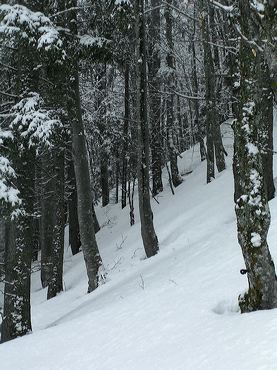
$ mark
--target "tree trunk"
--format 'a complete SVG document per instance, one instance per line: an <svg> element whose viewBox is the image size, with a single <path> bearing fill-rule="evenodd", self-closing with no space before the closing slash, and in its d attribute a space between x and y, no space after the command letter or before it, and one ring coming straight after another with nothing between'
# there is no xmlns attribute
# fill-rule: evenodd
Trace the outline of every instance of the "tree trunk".
<svg viewBox="0 0 277 370"><path fill-rule="evenodd" d="M144 0L136 0L136 39L137 72L137 110L138 132L138 181L139 203L139 207L141 223L141 233L144 247L147 257L151 257L157 253L159 249L158 244L158 239L156 235L153 223L153 215L151 207L149 189L149 133L147 107L147 83L146 60L146 50L144 8Z"/></svg>
<svg viewBox="0 0 277 370"><path fill-rule="evenodd" d="M80 104L79 87L79 80L77 68L74 77L72 75L71 84L72 99L71 103L74 109L71 113L72 143L74 166L77 190L78 214L80 233L80 237L85 260L88 278L88 292L90 292L97 288L99 281L99 268L101 267L102 263L95 236L94 222L92 196L91 192L89 168L84 129L82 119Z"/></svg>
<svg viewBox="0 0 277 370"><path fill-rule="evenodd" d="M68 174L69 180L68 178L71 193L68 200L69 227L69 243L73 255L77 254L80 250L81 245L80 236L78 216L77 192L76 186L76 182L74 169L74 165L71 159L68 166Z"/></svg>
<svg viewBox="0 0 277 370"><path fill-rule="evenodd" d="M43 172L44 174L41 179L42 183L41 187L42 191L41 204L41 221L40 225L41 229L40 231L41 241L41 282L43 288L47 287L50 280L51 274L51 260L53 240L53 232L55 225L55 182L54 178L52 162L53 158L48 154L44 154L42 161Z"/></svg>
<svg viewBox="0 0 277 370"><path fill-rule="evenodd" d="M31 259L32 257L30 245L25 244L27 233L30 237L30 223L21 218L7 223L6 236L5 280L4 301L3 321L1 328L1 342L5 342L15 338L26 334L32 330L31 325L30 298L30 279Z"/></svg>
<svg viewBox="0 0 277 370"><path fill-rule="evenodd" d="M222 81L220 63L219 49L217 45L218 34L215 19L215 14L214 7L209 4L209 16L210 20L211 40L213 44L213 48L209 43L209 47L213 53L213 66L214 74L218 76L215 79L215 97L216 103L214 108L215 110L215 120L213 129L214 131L214 144L216 165L219 173L226 169L224 154L226 154L223 144L220 126L223 120L219 107L221 94L222 85Z"/></svg>
<svg viewBox="0 0 277 370"><path fill-rule="evenodd" d="M118 204L119 200L119 188L120 170L120 163L119 152L117 149L115 152L116 159L115 160L115 170L114 168L115 176L115 188L116 186L115 193L115 204Z"/></svg>
<svg viewBox="0 0 277 370"><path fill-rule="evenodd" d="M270 74L268 66L264 57L260 61L260 68L258 76L259 80L261 100L261 122L263 122L267 140L263 141L263 163L265 183L268 201L274 198L275 192L275 188L273 174L273 94L271 88L271 81Z"/></svg>
<svg viewBox="0 0 277 370"><path fill-rule="evenodd" d="M122 176L121 180L122 188L121 203L122 209L126 207L127 201L127 188L128 162L127 158L128 150L128 134L129 130L130 110L130 100L129 81L130 73L129 69L129 65L127 62L125 65L125 83L124 102L124 106L125 110L124 113L123 136L122 159Z"/></svg>
<svg viewBox="0 0 277 370"><path fill-rule="evenodd" d="M208 14L209 9L205 8L203 0L201 1L202 15L203 13L201 25L203 42L204 56L205 82L206 119L207 145L207 183L209 183L215 176L214 162L216 157L216 163L218 171L220 172L225 169L224 151L218 118L216 110L216 94L215 71L214 61L213 59L209 29L209 18Z"/></svg>
<svg viewBox="0 0 277 370"><path fill-rule="evenodd" d="M92 212L93 222L95 234L100 230L100 225L97 218L93 202L92 203Z"/></svg>
<svg viewBox="0 0 277 370"><path fill-rule="evenodd" d="M248 292L239 298L241 312L246 312L277 307L277 284L274 264L270 254L267 242L267 235L270 223L270 212L268 206L262 158L262 150L259 145L268 133L261 119L260 109L265 109L261 106L260 87L256 80L260 67L260 58L258 49L253 50L253 46L241 37L240 52L240 105L237 120L234 126L235 140L235 150L236 170L235 174L239 179L241 193L236 202L236 210L238 234L238 238L242 251L245 263L249 286ZM240 30L247 40L254 40L258 36L252 21L249 0L239 0L239 8L240 12L239 23Z"/></svg>
<svg viewBox="0 0 277 370"><path fill-rule="evenodd" d="M1 214L2 212L0 210L0 279L4 274L4 265L5 247L5 238L6 232L5 221L2 214Z"/></svg>
<svg viewBox="0 0 277 370"><path fill-rule="evenodd" d="M200 156L202 162L206 159L206 150L204 142L203 133L202 134L203 129L200 121L199 106L199 100L195 98L193 102L194 106L194 126L197 130L197 137L199 142L200 148ZM196 21L194 20L193 28L193 32L191 44L192 54L192 88L194 95L194 96L198 96L199 92L199 88L198 84L196 54L195 46L196 26ZM197 14L196 13L196 4L194 4L194 18L196 19Z"/></svg>
<svg viewBox="0 0 277 370"><path fill-rule="evenodd" d="M88 292L92 291L98 287L100 277L99 272L102 262L99 252L95 236L92 196L91 189L89 167L84 128L82 117L80 100L78 66L74 47L70 68L69 95L68 107L72 133L72 147L77 190L78 208L78 215L81 243L85 261L88 279ZM69 12L68 26L72 34L77 36L77 17L75 11ZM67 9L76 8L76 0L67 0Z"/></svg>
<svg viewBox="0 0 277 370"><path fill-rule="evenodd" d="M100 162L101 160L100 167L100 176L102 195L102 207L104 207L109 204L109 177L108 162L108 158L107 154L103 151L101 157Z"/></svg>
<svg viewBox="0 0 277 370"><path fill-rule="evenodd" d="M48 287L47 300L54 297L63 290L63 267L64 245L65 210L64 187L64 155L62 150L60 153L57 153L56 158L55 189L55 193L54 197L55 201L55 221L53 231L52 247L52 251L50 261L50 278L48 283Z"/></svg>
<svg viewBox="0 0 277 370"><path fill-rule="evenodd" d="M32 254L33 250L32 246L33 234L33 203L34 195L32 191L34 188L34 179L30 171L29 163L34 163L34 156L32 152L22 154L18 161L14 162L17 175L17 187L20 192L21 199L23 200L24 213L17 216L13 221L9 220L6 224L5 257L5 276L4 305L3 320L1 330L1 341L4 342L26 334L32 330L31 323L30 288Z"/></svg>
<svg viewBox="0 0 277 370"><path fill-rule="evenodd" d="M169 87L169 92L167 96L166 105L167 132L168 140L168 144L169 158L171 174L172 182L175 188L182 183L182 179L179 173L177 161L177 151L175 146L174 137L175 136L174 129L174 100L175 78L175 61L173 49L174 45L172 31L173 33L173 20L172 13L170 5L172 5L172 0L168 0L167 5L165 7L166 33L166 37L167 45L168 50L166 58L166 63L168 68L167 77L167 83Z"/></svg>
<svg viewBox="0 0 277 370"><path fill-rule="evenodd" d="M149 57L148 62L149 80L150 92L149 96L150 102L150 127L152 127L151 138L151 145L152 161L151 165L152 175L152 192L154 196L163 191L162 174L162 155L161 132L161 114L160 81L159 75L158 75L161 63L160 58L160 44L161 40L160 33L160 10L161 0L151 0L151 6L153 10L150 15L149 26L149 42L148 51Z"/></svg>

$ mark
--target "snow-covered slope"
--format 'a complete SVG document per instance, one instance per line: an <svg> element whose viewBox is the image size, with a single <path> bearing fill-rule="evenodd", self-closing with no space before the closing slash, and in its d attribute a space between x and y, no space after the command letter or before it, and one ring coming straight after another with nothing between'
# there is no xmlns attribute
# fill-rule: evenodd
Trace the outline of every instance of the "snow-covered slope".
<svg viewBox="0 0 277 370"><path fill-rule="evenodd" d="M169 187L152 204L155 217L155 224L160 244L160 253L151 259L145 260L140 234L140 226L137 212L135 226L130 227L128 209L122 210L117 204L97 209L98 218L103 226L97 237L102 256L108 273L108 282L91 294L86 294L87 283L82 254L72 257L67 247L65 262L64 292L50 301L46 301L46 290L41 290L38 272L33 275L33 334L0 346L0 370L135 370L187 370L194 369L213 370L234 369L238 370L277 369L277 310L258 312L242 315L238 311L237 296L247 288L247 279L238 272L244 265L236 237L236 228L233 201L233 183L231 167L232 132L228 123L224 127L224 143L229 153L227 170L222 173L209 185L205 184L205 163L200 163L197 147L185 153L179 165L183 173L193 168L193 173L184 177L184 182L176 190L175 196L171 195ZM277 198L271 202L272 222L269 237L269 242L273 256L277 262Z"/></svg>

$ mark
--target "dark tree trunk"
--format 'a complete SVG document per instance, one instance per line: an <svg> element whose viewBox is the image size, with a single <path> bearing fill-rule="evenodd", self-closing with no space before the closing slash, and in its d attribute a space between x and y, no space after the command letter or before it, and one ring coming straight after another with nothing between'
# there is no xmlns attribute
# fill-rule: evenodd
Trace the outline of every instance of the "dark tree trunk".
<svg viewBox="0 0 277 370"><path fill-rule="evenodd" d="M203 14L201 25L203 42L204 54L205 83L206 120L206 134L207 156L207 183L212 182L210 181L215 178L214 149L214 141L213 128L215 121L216 117L215 112L215 85L214 68L211 49L210 42L210 38L208 26L208 13L203 1L201 1L201 10Z"/></svg>
<svg viewBox="0 0 277 370"><path fill-rule="evenodd" d="M20 214L12 221L6 222L5 257L5 276L4 305L3 320L1 328L1 341L4 342L26 334L32 330L31 325L30 286L33 238L33 203L34 195L32 191L34 188L34 180L33 176L30 172L30 163L34 163L34 154L30 152L22 155L17 163L14 163L17 172L17 187L20 192L21 199L23 200L23 208L26 213Z"/></svg>
<svg viewBox="0 0 277 370"><path fill-rule="evenodd" d="M135 223L134 203L134 194L135 182L135 178L134 176L132 183L132 189L131 186L131 180L128 181L128 195L129 203L130 213L129 211L130 217L130 226L133 226Z"/></svg>
<svg viewBox="0 0 277 370"><path fill-rule="evenodd" d="M120 163L119 152L120 151L116 150L116 154L115 171L115 185L116 189L115 196L115 204L118 204L119 200L119 188L120 170Z"/></svg>
<svg viewBox="0 0 277 370"><path fill-rule="evenodd" d="M165 7L166 33L167 46L169 50L166 57L166 62L168 69L167 83L169 87L169 92L167 96L166 105L167 130L169 158L172 182L175 188L182 183L182 179L179 173L177 161L177 152L174 140L175 135L174 130L174 100L175 78L175 61L173 48L174 48L172 31L173 33L173 20L172 13L170 5L172 5L172 0L168 0L167 5Z"/></svg>
<svg viewBox="0 0 277 370"><path fill-rule="evenodd" d="M21 218L11 222L7 222L6 237L5 276L4 305L3 320L1 328L1 341L5 342L15 338L26 334L32 330L31 325L30 298L30 272L32 255L30 245L26 245L28 235L29 242L31 242L31 233L29 220Z"/></svg>
<svg viewBox="0 0 277 370"><path fill-rule="evenodd" d="M209 4L210 29L211 31L211 40L213 44L213 49L210 44L209 46L213 52L213 57L214 67L213 65L214 74L218 76L215 79L215 95L216 103L214 108L215 110L215 120L213 129L214 131L214 144L216 165L219 173L226 169L224 154L226 154L223 144L220 126L224 119L220 111L219 107L221 95L222 84L221 69L220 62L219 49L217 45L216 47L218 36L217 26L215 20L215 12L213 6Z"/></svg>
<svg viewBox="0 0 277 370"><path fill-rule="evenodd" d="M151 145L152 161L151 165L152 175L152 183L153 185L152 192L154 196L163 191L162 174L162 154L161 131L161 100L159 91L161 90L160 84L159 71L161 63L160 58L160 44L161 40L160 33L160 10L161 0L151 0L151 6L153 10L151 13L149 23L149 41L148 52L149 56L148 61L149 81L150 95L149 93L150 105L150 112L149 110L150 118L150 124L152 128L151 137Z"/></svg>
<svg viewBox="0 0 277 370"><path fill-rule="evenodd" d="M242 251L245 263L249 286L248 292L239 298L241 312L246 312L277 307L277 284L274 264L270 254L267 242L267 235L270 223L270 213L267 200L267 196L262 159L262 150L259 146L268 133L263 122L261 122L262 116L259 111L263 109L259 83L256 79L261 67L261 61L260 50L253 51L253 46L241 37L240 52L240 103L237 120L234 126L235 140L235 151L236 169L235 176L239 176L235 180L239 182L241 194L236 203L236 210L238 234L238 238ZM239 27L246 40L258 39L257 30L254 25L249 0L239 0Z"/></svg>
<svg viewBox="0 0 277 370"><path fill-rule="evenodd" d="M97 218L93 202L92 204L92 211L93 223L95 234L99 231L100 231L101 227L100 229L100 225Z"/></svg>
<svg viewBox="0 0 277 370"><path fill-rule="evenodd" d="M267 64L264 58L261 58L260 65L259 74L256 76L259 77L259 81L261 100L261 122L263 122L264 126L266 140L263 143L263 163L265 183L268 201L274 198L275 194L275 188L273 174L273 94L271 90L271 83L270 72Z"/></svg>
<svg viewBox="0 0 277 370"><path fill-rule="evenodd" d="M92 201L89 168L84 129L82 119L80 104L79 87L79 79L77 70L71 80L71 92L72 92L70 104L74 110L70 109L70 113L72 133L72 144L75 174L76 178L78 210L78 216L80 232L80 237L85 260L88 278L88 292L90 292L97 288L99 280L98 273L102 263L95 236L95 231L94 224L96 216L94 218L94 209Z"/></svg>
<svg viewBox="0 0 277 370"><path fill-rule="evenodd" d="M63 267L64 245L65 210L64 187L64 155L62 150L59 154L58 152L55 160L56 164L55 183L55 193L54 197L55 201L55 221L53 231L52 247L52 251L50 259L50 278L48 282L48 287L47 300L54 297L63 290Z"/></svg>
<svg viewBox="0 0 277 370"><path fill-rule="evenodd" d="M103 152L101 156L100 171L100 176L102 195L102 207L104 207L109 204L109 177L108 162L108 158L106 154L106 153Z"/></svg>
<svg viewBox="0 0 277 370"><path fill-rule="evenodd" d="M70 160L68 168L68 172L70 191L71 193L68 200L69 227L69 243L73 255L77 254L80 250L81 245L80 236L78 215L77 192L75 174L74 169L74 165L72 160Z"/></svg>
<svg viewBox="0 0 277 370"><path fill-rule="evenodd" d="M122 190L121 201L122 209L126 207L127 201L127 185L128 165L127 155L128 149L128 138L129 140L128 134L129 130L130 110L130 100L129 81L130 73L129 69L129 65L127 62L125 65L125 82L124 105L125 109L124 113L123 136L122 159L122 179L121 177Z"/></svg>
<svg viewBox="0 0 277 370"><path fill-rule="evenodd" d="M215 154L216 164L218 172L222 172L226 167L224 155L226 154L223 144L221 132L220 123L218 119L219 119L219 115L217 113L216 118L217 116L217 121L215 122L213 130L214 130L214 142Z"/></svg>
<svg viewBox="0 0 277 370"><path fill-rule="evenodd" d="M153 221L153 215L151 207L149 189L149 134L147 108L147 85L146 50L144 8L144 0L136 0L136 37L137 43L136 47L137 65L137 110L138 132L138 179L139 205L141 224L141 233L144 247L147 257L151 257L157 253L159 249L158 244L158 239L155 232Z"/></svg>
<svg viewBox="0 0 277 370"><path fill-rule="evenodd" d="M216 92L215 69L213 57L212 53L211 40L209 32L209 18L208 14L209 9L205 8L203 0L201 3L203 16L201 24L202 32L204 55L205 83L206 116L207 147L207 184L215 177L215 169L214 163L216 158L217 168L219 172L223 171L225 167L224 151L216 107ZM208 2L207 6L209 6Z"/></svg>
<svg viewBox="0 0 277 370"><path fill-rule="evenodd" d="M203 133L203 129L200 121L199 106L199 102L198 98L193 100L194 108L194 126L197 130L197 137L199 142L200 148L200 156L202 162L206 159L206 150L204 142ZM192 53L192 87L194 95L194 96L198 96L199 90L197 72L196 52L195 47L196 26L196 22L194 19L193 32L191 45ZM196 6L194 3L194 17L196 20Z"/></svg>
<svg viewBox="0 0 277 370"><path fill-rule="evenodd" d="M42 166L44 175L42 177L42 183L41 187L42 191L41 204L41 221L40 225L41 229L40 231L41 241L41 282L43 288L47 287L51 276L51 260L53 240L53 231L55 224L55 200L54 196L55 192L55 181L53 171L52 159L49 154L45 154L42 160Z"/></svg>
<svg viewBox="0 0 277 370"><path fill-rule="evenodd" d="M88 292L92 291L98 287L100 277L99 272L102 262L99 252L95 236L92 198L91 189L89 167L84 128L82 117L81 108L79 86L78 64L74 48L70 68L69 96L68 107L72 133L72 147L77 190L78 208L78 215L81 243L85 261L88 279ZM68 19L68 27L73 35L77 35L77 17L75 11L70 11ZM67 0L67 9L76 8L76 0Z"/></svg>
<svg viewBox="0 0 277 370"><path fill-rule="evenodd" d="M5 234L6 232L5 221L3 217L1 210L0 213L0 278L3 276L4 272L4 261L5 243Z"/></svg>

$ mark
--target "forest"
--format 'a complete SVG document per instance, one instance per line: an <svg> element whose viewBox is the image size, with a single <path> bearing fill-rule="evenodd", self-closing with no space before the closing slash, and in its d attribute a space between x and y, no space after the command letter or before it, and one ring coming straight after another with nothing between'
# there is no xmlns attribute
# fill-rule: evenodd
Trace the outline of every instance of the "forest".
<svg viewBox="0 0 277 370"><path fill-rule="evenodd" d="M201 296L201 284L215 298L209 298L210 311L228 318L234 315L241 325L232 335L239 341L244 329L255 343L255 353L260 351L259 344L250 333L257 317L262 329L271 320L272 340L277 337L276 312L277 304L277 280L275 266L277 234L274 169L277 91L277 0L1 0L0 13L0 324L1 331L0 369L91 369L95 370L168 369L277 369L272 349L264 359L248 355L238 363L223 363L216 365L207 339L201 351L206 357L196 354L197 343L192 347L192 359L182 359L169 352L163 361L162 350L153 352L162 362L152 361L147 342L148 334L158 330L157 344L170 339L174 352L184 338L174 331L184 316L190 317L190 310L183 301L190 300L199 308L209 300L187 290L190 283ZM130 327L113 324L112 318L104 329L108 338L116 336L118 358L106 363L111 349L101 348L103 358L97 362L64 362L65 353L54 365L49 358L41 362L28 363L46 346L47 340L35 335L51 330L84 314L80 332L90 325L91 345L76 343L69 329L59 336L70 338L70 346L83 345L83 357L101 334L92 327L102 320L101 311L109 310L109 318L121 311L112 299L113 295L121 300L121 310L130 318L137 310L145 315L137 320L146 326L144 333L134 328L134 345L128 362L123 354L123 336ZM21 344L26 346L41 343L37 353L20 365L20 355L12 366L9 362ZM167 311L160 311L160 327L151 321L155 305L170 305ZM170 286L160 293L165 275ZM222 353L232 346L230 337ZM136 278L136 288L130 289L131 280ZM232 350L234 358L239 352L239 345ZM157 286L150 288L151 275ZM217 320L213 330L221 330ZM190 332L190 326L184 326L184 332ZM49 356L59 350L52 347ZM1 357L6 353L6 360L1 364ZM199 248L198 255L189 250ZM78 297L84 301L76 307Z"/></svg>

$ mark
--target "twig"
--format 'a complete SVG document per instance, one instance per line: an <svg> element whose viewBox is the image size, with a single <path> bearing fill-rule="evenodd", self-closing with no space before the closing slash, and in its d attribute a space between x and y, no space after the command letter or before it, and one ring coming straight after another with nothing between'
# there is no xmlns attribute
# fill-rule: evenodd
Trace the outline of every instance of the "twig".
<svg viewBox="0 0 277 370"><path fill-rule="evenodd" d="M145 283L143 278L141 274L140 275L141 281L140 286L144 291L145 288Z"/></svg>
<svg viewBox="0 0 277 370"><path fill-rule="evenodd" d="M137 248L134 252L131 258L133 258L131 259L135 258L136 254L137 251L143 248Z"/></svg>
<svg viewBox="0 0 277 370"><path fill-rule="evenodd" d="M122 259L122 257L121 257L114 263L116 264L112 265L114 266L109 269L110 271L114 270L117 265L120 264L120 263Z"/></svg>
<svg viewBox="0 0 277 370"><path fill-rule="evenodd" d="M158 203L156 204L161 204L159 202L154 195L152 190L149 184L149 189L153 199Z"/></svg>
<svg viewBox="0 0 277 370"><path fill-rule="evenodd" d="M127 236L123 237L122 233L121 236L122 240L119 246L116 242L116 246L117 250L123 249L122 248L122 246L127 238Z"/></svg>

